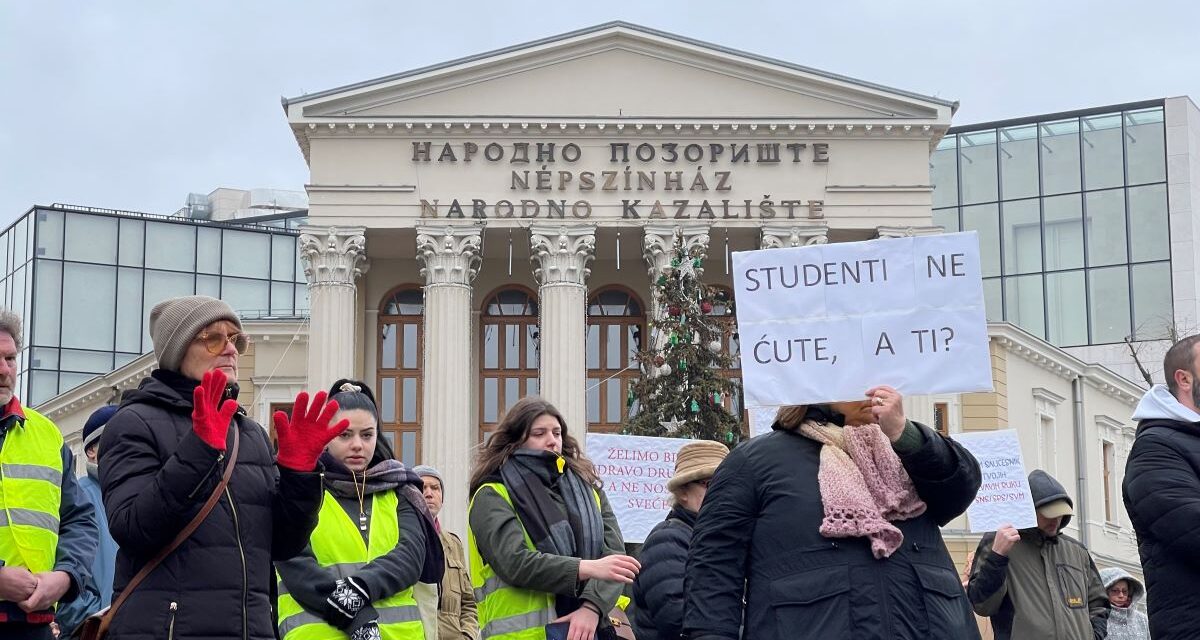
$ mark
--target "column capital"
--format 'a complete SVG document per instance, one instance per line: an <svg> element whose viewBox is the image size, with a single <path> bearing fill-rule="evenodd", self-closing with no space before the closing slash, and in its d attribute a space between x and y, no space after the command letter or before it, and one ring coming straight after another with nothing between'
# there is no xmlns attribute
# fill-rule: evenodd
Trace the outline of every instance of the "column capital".
<svg viewBox="0 0 1200 640"><path fill-rule="evenodd" d="M681 238L685 252L689 255L703 259L707 253L709 242L709 226L693 224L684 225L644 225L643 230L643 257L647 264L649 277L654 281L671 262L676 238ZM696 273L702 275L704 267L697 267Z"/></svg>
<svg viewBox="0 0 1200 640"><path fill-rule="evenodd" d="M482 228L475 226L468 227L427 225L417 227L416 245L417 257L421 264L420 274L425 278L427 285L447 284L468 286L477 274L481 263L482 245Z"/></svg>
<svg viewBox="0 0 1200 640"><path fill-rule="evenodd" d="M898 238L922 236L937 235L945 233L944 227L939 226L881 226L877 228L877 238Z"/></svg>
<svg viewBox="0 0 1200 640"><path fill-rule="evenodd" d="M760 247L765 249L776 248L788 248L828 244L828 224L824 221L786 225L767 225L762 227L761 232Z"/></svg>
<svg viewBox="0 0 1200 640"><path fill-rule="evenodd" d="M530 231L531 261L535 264L533 272L539 285L566 284L585 285L590 272L588 264L594 258L595 248L595 225L576 226L532 225Z"/></svg>
<svg viewBox="0 0 1200 640"><path fill-rule="evenodd" d="M322 227L305 225L300 228L299 247L304 272L309 286L325 285L354 287L358 278L367 272L369 266L366 255L365 227Z"/></svg>

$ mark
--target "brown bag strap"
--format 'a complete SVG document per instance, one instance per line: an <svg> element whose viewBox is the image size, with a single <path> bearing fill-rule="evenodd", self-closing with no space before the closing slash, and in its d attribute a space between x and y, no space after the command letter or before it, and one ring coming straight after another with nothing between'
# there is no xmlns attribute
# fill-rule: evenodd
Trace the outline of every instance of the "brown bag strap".
<svg viewBox="0 0 1200 640"><path fill-rule="evenodd" d="M234 426L233 445L227 460L222 478L201 509L176 537L140 570L130 581L115 602L109 607L102 625L106 629L117 611L131 594L161 563L196 531L214 508L228 485L237 461L240 438L240 430Z"/></svg>

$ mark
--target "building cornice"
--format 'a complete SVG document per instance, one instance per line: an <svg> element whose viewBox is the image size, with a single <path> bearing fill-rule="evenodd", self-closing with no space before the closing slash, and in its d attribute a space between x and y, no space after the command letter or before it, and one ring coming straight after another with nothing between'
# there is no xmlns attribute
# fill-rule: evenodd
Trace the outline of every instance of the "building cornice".
<svg viewBox="0 0 1200 640"><path fill-rule="evenodd" d="M55 397L35 409L53 421L76 411L81 408L95 405L97 401L108 401L123 392L134 388L156 368L157 364L153 353L147 353L118 369L90 380L69 391Z"/></svg>
<svg viewBox="0 0 1200 640"><path fill-rule="evenodd" d="M1068 353L1030 334L1009 322L988 324L989 336L1007 351L1065 379L1081 377L1092 386L1129 404L1135 404L1144 393L1144 388L1101 365L1087 363Z"/></svg>
<svg viewBox="0 0 1200 640"><path fill-rule="evenodd" d="M323 116L292 123L291 128L305 156L309 160L310 139L356 137L423 138L436 135L447 139L570 136L578 138L619 138L624 136L634 139L662 136L677 136L737 138L838 139L883 138L938 140L946 133L948 125L932 124L925 118L849 118L792 120L782 119L636 119L605 117L585 118L508 118L438 117L397 119L393 117L367 118L360 116Z"/></svg>

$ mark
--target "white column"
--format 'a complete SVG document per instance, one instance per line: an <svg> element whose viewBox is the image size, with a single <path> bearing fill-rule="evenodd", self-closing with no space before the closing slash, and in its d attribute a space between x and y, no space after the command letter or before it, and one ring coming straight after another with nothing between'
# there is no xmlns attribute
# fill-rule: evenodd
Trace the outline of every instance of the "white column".
<svg viewBox="0 0 1200 640"><path fill-rule="evenodd" d="M324 389L340 377L354 377L358 327L355 321L357 301L357 281L367 270L365 227L323 227L303 226L299 240L302 262L308 285L311 317L309 331L307 385L310 389Z"/></svg>
<svg viewBox="0 0 1200 640"><path fill-rule="evenodd" d="M476 441L478 422L463 394L469 387L465 377L470 375L471 343L472 282L478 271L481 260L482 235L479 227L418 227L417 255L426 284L424 288L423 424L422 462L438 469L444 480L444 506L440 518L442 526L465 538L467 526L468 478Z"/></svg>
<svg viewBox="0 0 1200 640"><path fill-rule="evenodd" d="M767 225L762 227L761 248L789 248L824 244L828 243L828 225L823 221L818 222L802 223L787 225Z"/></svg>
<svg viewBox="0 0 1200 640"><path fill-rule="evenodd" d="M897 238L921 236L938 235L945 232L944 228L940 226L908 226L904 227L894 226L881 226L877 228L877 234L878 238Z"/></svg>
<svg viewBox="0 0 1200 640"><path fill-rule="evenodd" d="M540 363L540 395L561 411L572 434L582 443L587 426L586 395L585 344L588 264L594 257L595 243L594 226L563 226L535 225L530 228L531 259L534 264L534 275L539 284Z"/></svg>

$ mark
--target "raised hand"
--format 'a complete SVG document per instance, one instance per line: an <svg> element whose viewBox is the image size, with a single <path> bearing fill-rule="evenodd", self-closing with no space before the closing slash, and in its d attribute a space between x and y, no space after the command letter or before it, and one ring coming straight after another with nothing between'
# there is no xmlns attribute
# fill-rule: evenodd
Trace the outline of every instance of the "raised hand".
<svg viewBox="0 0 1200 640"><path fill-rule="evenodd" d="M997 531L993 542L992 551L1001 556L1007 556L1009 552L1020 539L1019 531L1012 526L1006 524Z"/></svg>
<svg viewBox="0 0 1200 640"><path fill-rule="evenodd" d="M277 462L279 466L298 472L310 472L314 470L318 459L328 442L341 433L349 426L349 420L343 419L331 427L330 423L339 408L337 401L326 402L326 393L322 391L317 393L310 406L308 394L302 391L296 398L290 419L283 411L277 411L274 415L274 423L279 443Z"/></svg>
<svg viewBox="0 0 1200 640"><path fill-rule="evenodd" d="M874 419L891 442L895 443L903 433L906 423L902 395L891 386L881 385L868 390L865 394L870 400L872 404L871 408Z"/></svg>
<svg viewBox="0 0 1200 640"><path fill-rule="evenodd" d="M202 440L211 447L219 451L226 450L226 437L232 418L238 407L236 401L229 399L222 402L227 384L227 376L223 371L216 369L205 373L201 382L193 391L193 410L192 415L193 429Z"/></svg>

